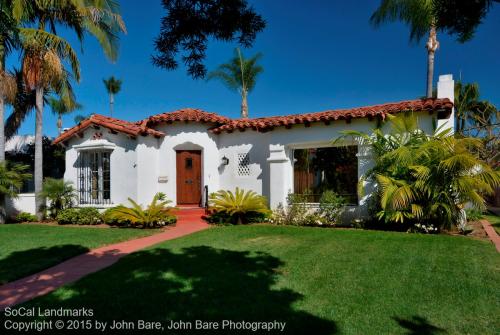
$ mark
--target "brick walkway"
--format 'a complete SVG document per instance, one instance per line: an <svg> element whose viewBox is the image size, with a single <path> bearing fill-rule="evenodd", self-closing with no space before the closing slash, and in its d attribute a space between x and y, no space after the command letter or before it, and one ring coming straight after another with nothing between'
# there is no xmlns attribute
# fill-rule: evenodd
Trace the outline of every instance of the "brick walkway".
<svg viewBox="0 0 500 335"><path fill-rule="evenodd" d="M491 226L490 222L486 220L481 220L481 223L488 236L495 246L498 252L500 252L500 237L497 233L495 229Z"/></svg>
<svg viewBox="0 0 500 335"><path fill-rule="evenodd" d="M124 256L131 253L158 243L187 235L210 227L200 218L204 211L201 209L186 209L188 208L177 211L178 221L175 227L168 228L163 232L146 237L127 241L98 248L65 261L59 264L35 274L4 285L0 286L0 312L6 308L32 299L39 296L44 295L66 284L74 282L87 275L112 265Z"/></svg>

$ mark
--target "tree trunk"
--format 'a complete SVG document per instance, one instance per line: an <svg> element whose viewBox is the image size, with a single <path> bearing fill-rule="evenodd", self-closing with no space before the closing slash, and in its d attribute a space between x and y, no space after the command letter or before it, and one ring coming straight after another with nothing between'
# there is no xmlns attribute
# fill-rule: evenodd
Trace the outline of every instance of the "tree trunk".
<svg viewBox="0 0 500 335"><path fill-rule="evenodd" d="M243 90L242 93L241 111L241 118L248 118L248 109L247 96L247 92Z"/></svg>
<svg viewBox="0 0 500 335"><path fill-rule="evenodd" d="M109 94L110 102L110 116L113 117L114 101L114 94L112 93Z"/></svg>
<svg viewBox="0 0 500 335"><path fill-rule="evenodd" d="M44 89L40 87L36 87L36 116L35 139L35 151L34 174L35 193L36 214L39 220L43 220L43 212L45 205L45 198L40 195L43 185L43 107L43 99Z"/></svg>
<svg viewBox="0 0 500 335"><path fill-rule="evenodd" d="M427 81L427 91L426 95L428 99L433 97L433 85L434 67L434 63L435 53L439 46L439 42L437 40L437 34L436 29L433 24L430 29L429 36L426 46L428 52Z"/></svg>

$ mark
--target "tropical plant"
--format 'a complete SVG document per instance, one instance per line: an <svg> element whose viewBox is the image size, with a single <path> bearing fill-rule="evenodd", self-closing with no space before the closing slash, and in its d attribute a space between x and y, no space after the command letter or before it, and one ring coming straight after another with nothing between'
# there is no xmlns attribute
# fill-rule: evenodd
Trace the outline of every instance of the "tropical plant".
<svg viewBox="0 0 500 335"><path fill-rule="evenodd" d="M53 89L57 92L62 92L62 97L67 97L71 95L68 88L65 84L71 75L64 67L65 61L69 63L74 79L79 80L79 64L77 56L70 44L64 39L56 34L56 25L60 24L76 32L78 38L81 42L86 32L97 38L107 56L114 61L116 54L118 38L117 33L126 29L118 12L118 5L112 0L90 0L88 1L65 1L61 2L45 1L14 1L11 13L16 22L22 46L23 60L22 71L27 91L35 91L36 126L35 131L35 193L40 194L43 179L42 168L43 163L42 144L44 94L46 90ZM43 198L37 195L36 200L37 214L39 218L43 215L41 208L44 202Z"/></svg>
<svg viewBox="0 0 500 335"><path fill-rule="evenodd" d="M129 197L128 199L132 206L128 207L121 205L117 206L106 211L105 216L105 220L123 222L127 222L135 226L139 225L145 228L151 228L159 226L163 226L173 221L171 211L174 208L168 205L172 202L166 198L165 194L160 192L155 195L151 203L145 208L144 208Z"/></svg>
<svg viewBox="0 0 500 335"><path fill-rule="evenodd" d="M204 78L206 74L206 68L203 62L209 40L212 39L224 42L235 41L244 47L251 47L257 34L264 29L266 24L262 17L256 13L247 0L162 0L163 7L166 11L166 16L161 19L161 26L159 35L154 42L157 54L153 56L153 65L172 71L178 67L177 55L183 52L182 59L183 63L188 67L188 74L194 78Z"/></svg>
<svg viewBox="0 0 500 335"><path fill-rule="evenodd" d="M0 224L5 223L6 214L5 209L5 197L8 196L12 198L17 197L18 191L23 186L23 182L31 178L31 174L27 172L29 168L28 166L17 164L12 164L7 161L3 161L5 162L0 162Z"/></svg>
<svg viewBox="0 0 500 335"><path fill-rule="evenodd" d="M469 136L479 138L483 141L484 145L479 153L481 158L493 167L498 166L500 151L500 134L497 130L500 118L500 111L491 103L485 100L481 100L480 96L479 85L475 83L462 84L460 81L455 84L455 101L454 101L456 120L456 131L459 136Z"/></svg>
<svg viewBox="0 0 500 335"><path fill-rule="evenodd" d="M263 66L256 64L263 55L259 53L248 59L244 58L239 48L236 48L234 57L227 63L219 65L217 69L209 73L207 80L218 79L224 83L228 88L239 92L242 98L241 107L241 118L248 118L248 108L247 97L249 93L254 89L258 75L264 71Z"/></svg>
<svg viewBox="0 0 500 335"><path fill-rule="evenodd" d="M44 182L41 196L49 200L49 206L48 208L52 217L56 217L59 211L73 206L77 197L76 191L72 183L63 179L46 178Z"/></svg>
<svg viewBox="0 0 500 335"><path fill-rule="evenodd" d="M120 91L122 83L122 80L117 79L113 76L111 76L111 77L107 79L103 79L103 82L107 91L109 96L110 110L110 114L111 118L113 116L114 102L114 95L118 93Z"/></svg>
<svg viewBox="0 0 500 335"><path fill-rule="evenodd" d="M266 203L266 198L250 190L246 191L237 187L234 193L232 191L220 190L217 192L210 195L209 202L211 209L216 212L226 213L232 218L232 222L239 224L247 223L249 217L258 213L266 214L270 213Z"/></svg>
<svg viewBox="0 0 500 335"><path fill-rule="evenodd" d="M62 115L68 114L73 112L82 108L82 105L70 99L65 100L61 98L57 99L53 97L49 97L48 102L51 108L52 112L58 116L57 125L59 135L62 133Z"/></svg>
<svg viewBox="0 0 500 335"><path fill-rule="evenodd" d="M390 133L386 133L380 128L374 130L372 134L355 131L343 131L343 137L353 137L362 145L371 146L375 156L375 166L360 179L360 187L367 179L376 182L379 195L377 218L386 222L410 225L417 223L431 224L437 227L446 228L457 223L462 215L464 205L468 203L475 208L481 210L485 208L484 195L492 193L500 184L500 173L495 171L475 154L483 144L479 139L469 138L456 138L450 135L450 129L439 129L432 135L426 135L418 126L418 120L414 114L389 116L391 127Z"/></svg>

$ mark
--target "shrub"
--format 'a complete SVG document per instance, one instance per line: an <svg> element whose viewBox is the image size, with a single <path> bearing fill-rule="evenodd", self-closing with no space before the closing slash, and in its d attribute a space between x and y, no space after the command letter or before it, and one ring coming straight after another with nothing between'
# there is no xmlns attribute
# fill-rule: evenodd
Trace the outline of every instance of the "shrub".
<svg viewBox="0 0 500 335"><path fill-rule="evenodd" d="M38 221L38 218L34 215L30 213L26 212L21 212L15 216L15 222L21 223L22 222L34 222Z"/></svg>
<svg viewBox="0 0 500 335"><path fill-rule="evenodd" d="M95 225L101 223L101 216L96 208L88 207L82 208L69 208L61 210L58 214L56 218L57 223L62 225L67 224L90 225Z"/></svg>
<svg viewBox="0 0 500 335"><path fill-rule="evenodd" d="M210 202L211 208L215 213L219 213L216 219L221 220L226 219L225 214L229 218L229 222L235 224L250 223L260 217L266 217L271 215L266 203L266 198L253 191L245 191L237 187L234 194L232 191L221 190L210 195Z"/></svg>
<svg viewBox="0 0 500 335"><path fill-rule="evenodd" d="M271 219L271 223L279 225L292 225L301 226L322 225L322 219L317 212L313 211L311 212L307 205L307 196L299 194L289 194L287 198L287 207L285 208L280 204L273 213Z"/></svg>
<svg viewBox="0 0 500 335"><path fill-rule="evenodd" d="M340 196L332 191L328 190L323 193L320 199L319 210L319 214L324 224L333 225L338 224L345 207L346 203L346 199Z"/></svg>
<svg viewBox="0 0 500 335"><path fill-rule="evenodd" d="M144 228L152 228L172 224L176 222L176 218L170 212L173 208L167 205L172 202L166 199L165 193L157 193L148 207L144 209L129 197L128 199L132 206L128 207L121 205L117 206L106 211L104 221L107 222L116 222L119 224L129 224L133 226L140 226Z"/></svg>
<svg viewBox="0 0 500 335"><path fill-rule="evenodd" d="M49 200L49 205L48 209L51 217L55 218L60 210L66 209L72 207L77 196L76 192L71 182L65 181L62 179L46 178L43 184L41 195Z"/></svg>
<svg viewBox="0 0 500 335"><path fill-rule="evenodd" d="M95 225L101 223L101 216L98 210L98 209L91 207L86 207L82 208L79 208L78 215L78 219L77 224L82 225Z"/></svg>

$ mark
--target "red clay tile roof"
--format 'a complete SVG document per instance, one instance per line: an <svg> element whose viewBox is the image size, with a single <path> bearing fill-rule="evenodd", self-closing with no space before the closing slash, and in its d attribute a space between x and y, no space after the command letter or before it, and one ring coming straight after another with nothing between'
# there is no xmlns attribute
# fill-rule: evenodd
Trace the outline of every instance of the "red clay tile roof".
<svg viewBox="0 0 500 335"><path fill-rule="evenodd" d="M418 99L416 100L411 100L349 109L333 110L312 113L292 115L268 117L248 119L239 119L233 120L221 126L212 128L211 132L218 133L225 131L243 130L249 128L259 131L264 131L271 130L276 127L283 126L288 128L296 124L307 124L315 122L327 122L344 119L348 121L353 118L373 117L378 116L385 119L386 115L406 111L424 111L435 112L444 110L450 112L454 104L448 99Z"/></svg>
<svg viewBox="0 0 500 335"><path fill-rule="evenodd" d="M163 113L151 116L145 120L147 121L147 125L162 123L164 122L169 123L176 121L188 121L214 123L221 125L222 124L226 124L232 120L214 113L210 113L199 109L188 108L184 108L176 111Z"/></svg>
<svg viewBox="0 0 500 335"><path fill-rule="evenodd" d="M235 130L244 130L250 128L257 131L267 131L282 126L289 128L296 124L303 124L307 125L314 122L328 122L338 120L349 120L354 118L373 117L380 117L385 120L386 115L406 111L451 112L453 104L449 99L418 99L349 109L331 110L321 112L282 116L242 119L230 119L214 113L210 113L197 109L187 108L171 112L154 115L137 122L130 122L95 114L62 134L53 142L56 144L62 142L79 133L91 125L102 126L114 131L125 133L131 136L144 135L151 135L157 137L163 137L164 133L150 127L160 123L171 123L175 121L187 121L211 123L215 124L210 130L217 134L224 131L231 132Z"/></svg>
<svg viewBox="0 0 500 335"><path fill-rule="evenodd" d="M138 122L130 122L105 116L97 114L93 114L88 118L84 120L77 125L66 131L56 138L53 143L56 144L63 142L83 131L91 126L101 126L109 129L113 131L124 133L131 136L146 135L151 135L157 137L161 137L166 134L148 127L144 121Z"/></svg>

